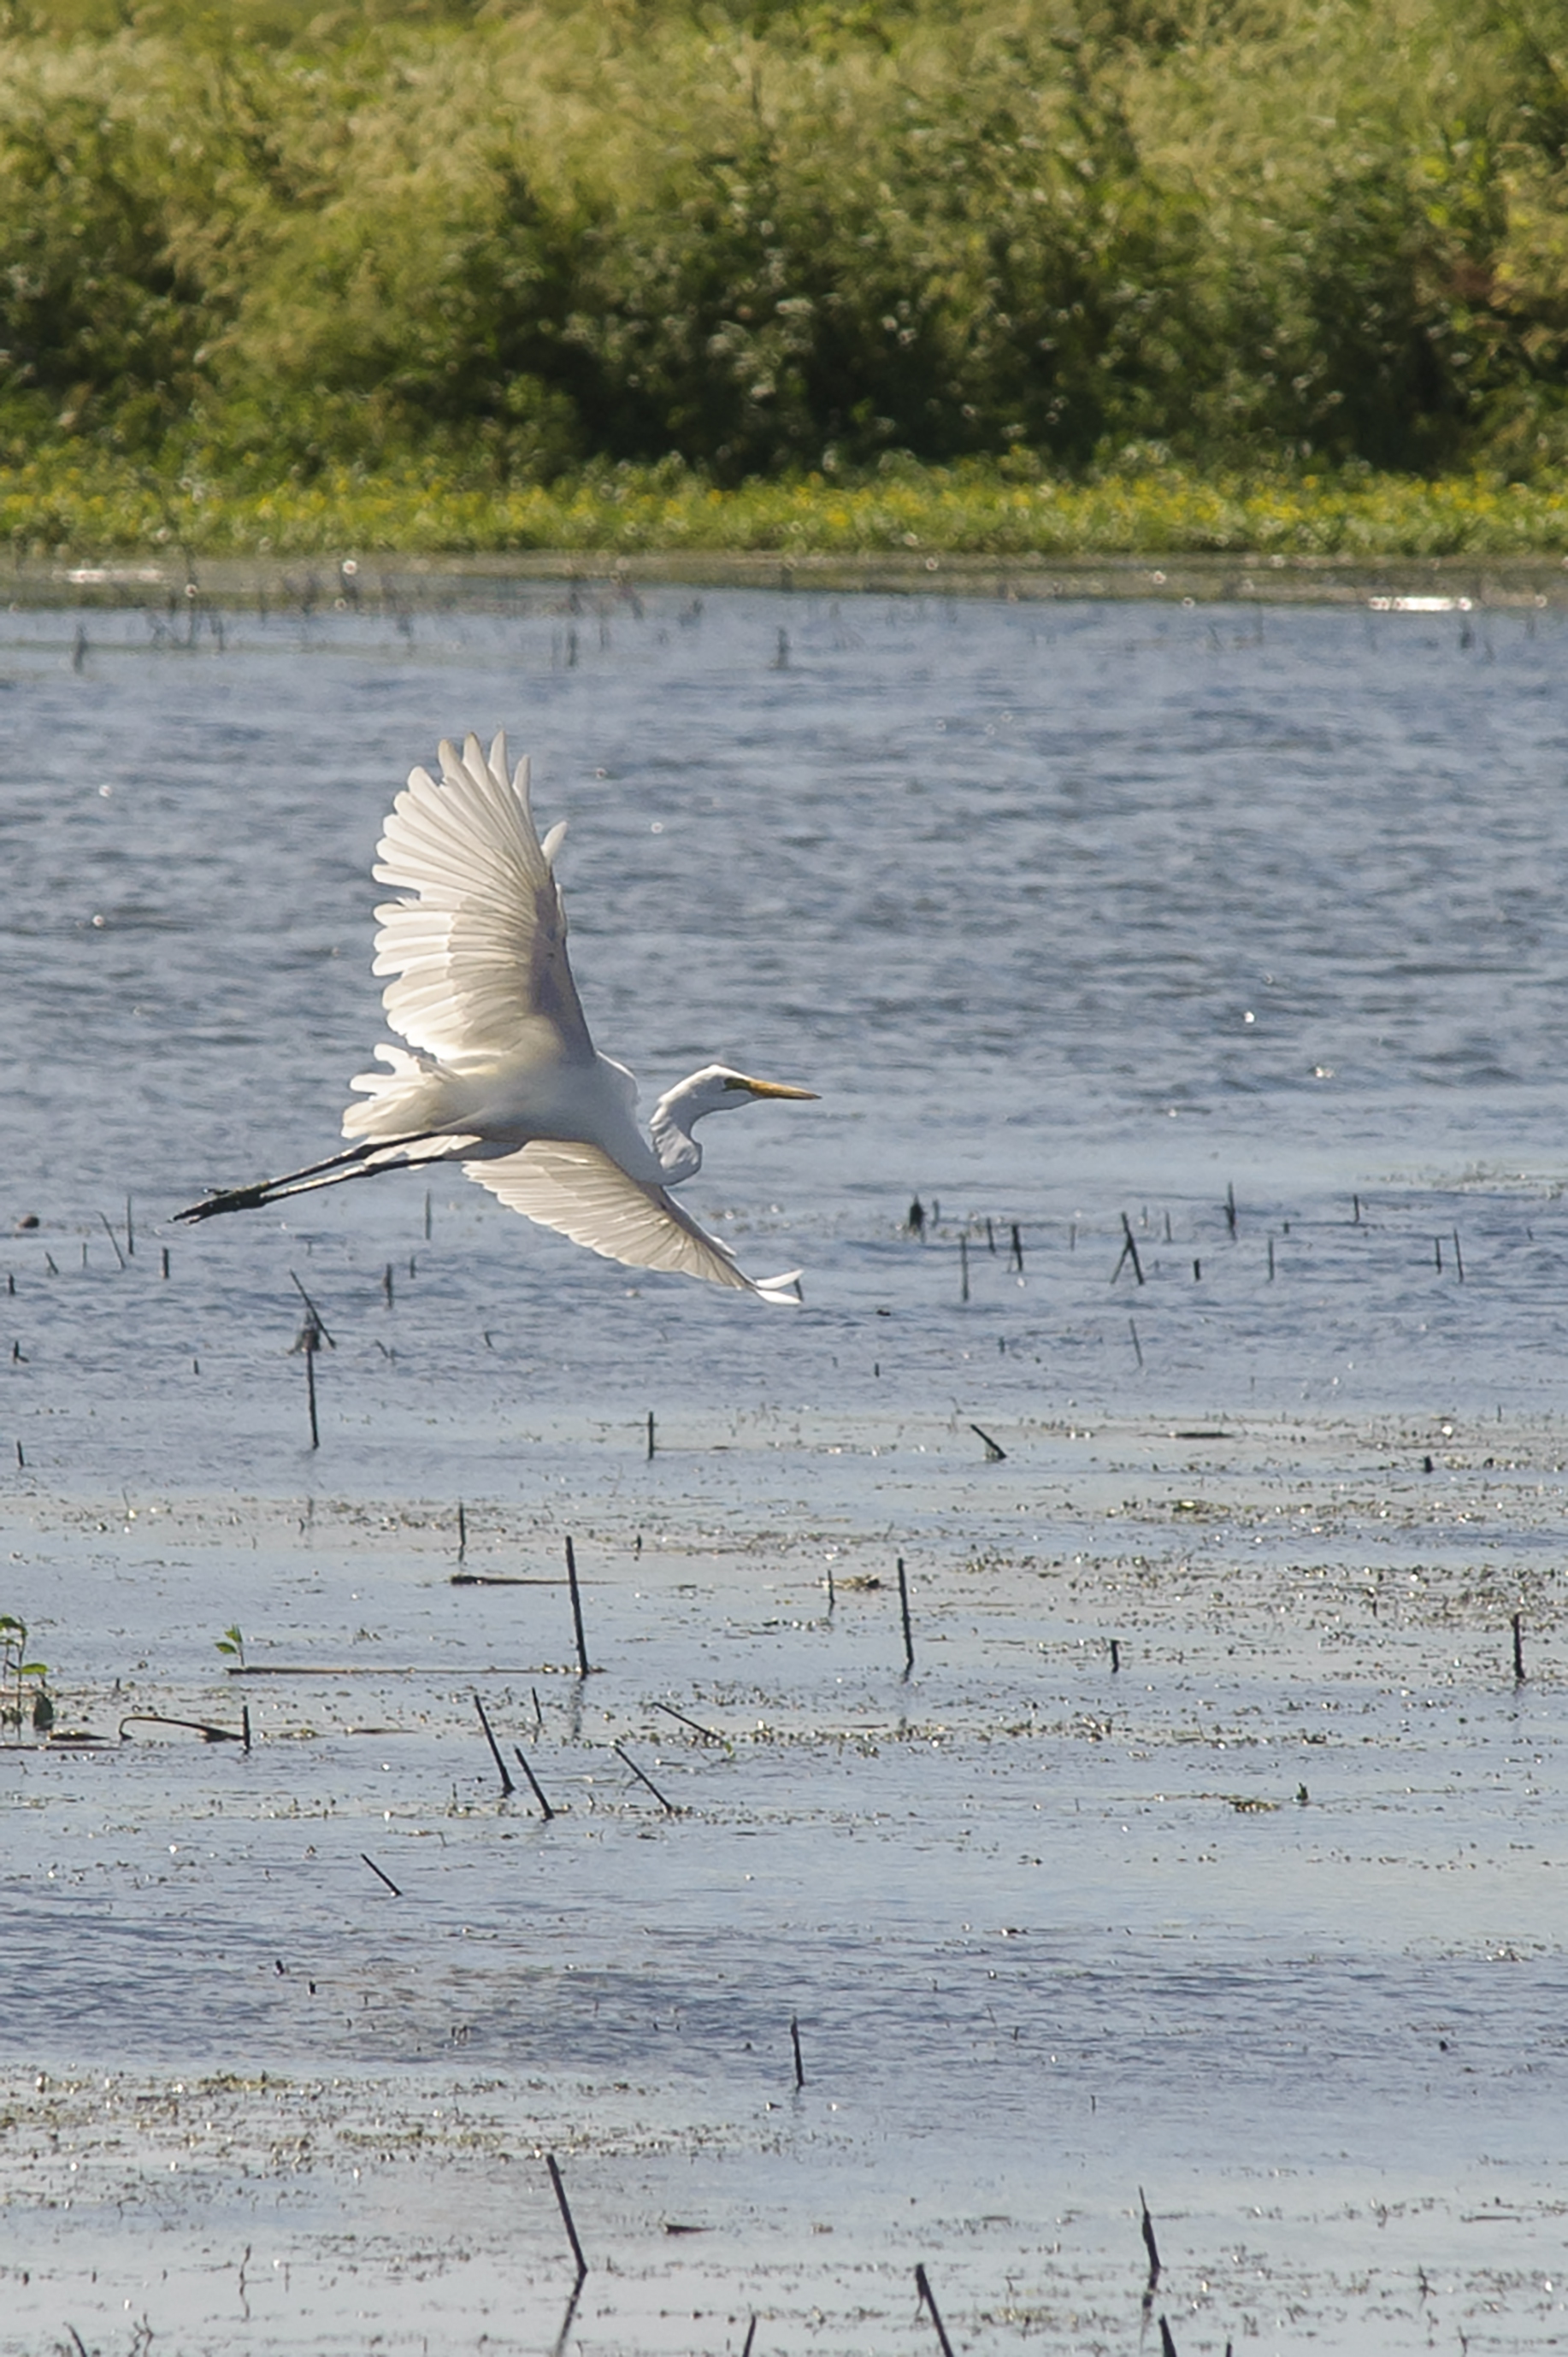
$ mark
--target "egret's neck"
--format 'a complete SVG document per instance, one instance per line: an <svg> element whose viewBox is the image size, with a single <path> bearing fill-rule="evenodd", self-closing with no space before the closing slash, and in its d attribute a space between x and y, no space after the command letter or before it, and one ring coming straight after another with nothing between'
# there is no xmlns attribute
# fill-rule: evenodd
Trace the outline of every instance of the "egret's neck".
<svg viewBox="0 0 1568 2357"><path fill-rule="evenodd" d="M693 1124L706 1107L693 1107L688 1083L681 1083L659 1100L650 1117L650 1131L664 1180L669 1184L679 1184L693 1176L702 1165L703 1148L693 1134Z"/></svg>

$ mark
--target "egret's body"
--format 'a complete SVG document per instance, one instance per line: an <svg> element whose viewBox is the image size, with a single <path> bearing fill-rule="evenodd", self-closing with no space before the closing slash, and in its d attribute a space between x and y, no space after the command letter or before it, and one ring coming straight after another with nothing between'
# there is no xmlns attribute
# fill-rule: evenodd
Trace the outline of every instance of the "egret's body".
<svg viewBox="0 0 1568 2357"><path fill-rule="evenodd" d="M705 1114L766 1097L809 1098L813 1092L707 1065L660 1098L646 1136L636 1123L637 1083L629 1071L594 1049L566 957L566 920L552 863L564 826L539 840L532 816L526 760L509 778L505 737L497 737L488 759L472 735L461 752L443 742L440 781L416 768L388 818L372 874L403 896L379 907L374 972L391 975L382 996L389 1024L407 1044L381 1043L380 1067L350 1082L360 1094L343 1115L346 1151L286 1177L210 1197L177 1216L192 1221L396 1169L453 1160L511 1208L616 1261L695 1276L775 1300L792 1298L793 1275L757 1281L746 1275L726 1246L700 1227L667 1191L696 1172L703 1156L693 1127Z"/></svg>

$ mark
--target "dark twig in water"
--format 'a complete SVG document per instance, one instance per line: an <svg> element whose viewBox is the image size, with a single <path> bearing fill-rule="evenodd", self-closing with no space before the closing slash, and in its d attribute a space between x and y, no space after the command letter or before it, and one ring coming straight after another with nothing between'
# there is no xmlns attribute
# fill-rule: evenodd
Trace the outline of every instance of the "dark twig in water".
<svg viewBox="0 0 1568 2357"><path fill-rule="evenodd" d="M573 1538L568 1534L564 1541L564 1550L580 1674L585 1676L591 1674L591 1666L587 1655Z"/></svg>
<svg viewBox="0 0 1568 2357"><path fill-rule="evenodd" d="M652 1706L700 1735L708 1742L723 1746L727 1742L726 1738L704 1727L678 1709L661 1701L656 1700Z"/></svg>
<svg viewBox="0 0 1568 2357"><path fill-rule="evenodd" d="M459 1501L457 1509L458 1545L458 1556L460 1562L466 1555L467 1540L466 1510L463 1502Z"/></svg>
<svg viewBox="0 0 1568 2357"><path fill-rule="evenodd" d="M579 2288L588 2271L588 2266L576 2231L557 2161L553 2154L546 2154L546 2165L577 2269L577 2281Z"/></svg>
<svg viewBox="0 0 1568 2357"><path fill-rule="evenodd" d="M127 1266L126 1257L121 1247L117 1237L106 1215L100 1212L99 1216L114 1252L119 1267L123 1270Z"/></svg>
<svg viewBox="0 0 1568 2357"><path fill-rule="evenodd" d="M1233 1240L1237 1236L1238 1218L1233 1185L1228 1184L1225 1210L1229 1233Z"/></svg>
<svg viewBox="0 0 1568 2357"><path fill-rule="evenodd" d="M1129 1317L1129 1325L1131 1336L1135 1353L1138 1367L1142 1372L1144 1362L1140 1340L1134 1319Z"/></svg>
<svg viewBox="0 0 1568 2357"><path fill-rule="evenodd" d="M1024 1268L1024 1258L1019 1224L1014 1222L1011 1225L1011 1265L1021 1275Z"/></svg>
<svg viewBox="0 0 1568 2357"><path fill-rule="evenodd" d="M656 1453L656 1422L654 1414L651 1410L647 1414L646 1426L646 1454L647 1461L652 1461Z"/></svg>
<svg viewBox="0 0 1568 2357"><path fill-rule="evenodd" d="M1111 1667L1113 1674L1119 1673L1121 1666L1119 1641L1112 1637L1109 1641L1111 1659Z"/></svg>
<svg viewBox="0 0 1568 2357"><path fill-rule="evenodd" d="M943 2357L953 2357L952 2348L947 2331L934 2298L923 2264L918 2264L914 2270L919 2304L924 2306L931 2319Z"/></svg>
<svg viewBox="0 0 1568 2357"><path fill-rule="evenodd" d="M510 1797L515 1790L514 1782L505 1763L480 1696L476 1690L473 1695L476 1709L488 1743L501 1780L503 1797Z"/></svg>
<svg viewBox="0 0 1568 2357"><path fill-rule="evenodd" d="M914 1666L914 1653L905 1561L901 1556L897 1559L897 1566L906 1658L905 1678L909 1677Z"/></svg>
<svg viewBox="0 0 1568 2357"><path fill-rule="evenodd" d="M399 1887L366 1853L360 1853L361 1859L395 1897L403 1895Z"/></svg>
<svg viewBox="0 0 1568 2357"><path fill-rule="evenodd" d="M556 1813L546 1798L530 1764L520 1746L514 1744L514 1753L547 1823Z"/></svg>
<svg viewBox="0 0 1568 2357"><path fill-rule="evenodd" d="M1514 1672L1516 1682L1523 1682L1527 1675L1524 1659L1522 1637L1522 1614L1516 1611L1511 1617Z"/></svg>
<svg viewBox="0 0 1568 2357"><path fill-rule="evenodd" d="M1455 1255L1457 1278L1461 1284L1466 1280L1459 1236L1456 1227L1451 1232Z"/></svg>
<svg viewBox="0 0 1568 2357"><path fill-rule="evenodd" d="M1155 2239L1154 2225L1144 2191L1140 2186L1141 2231L1149 2263L1148 2290L1151 2294L1157 2286L1161 2272L1161 2265Z"/></svg>
<svg viewBox="0 0 1568 2357"><path fill-rule="evenodd" d="M678 1805L670 1801L650 1778L630 1757L618 1740L612 1748L622 1761L656 1798L669 1814L682 1813Z"/></svg>
<svg viewBox="0 0 1568 2357"><path fill-rule="evenodd" d="M983 1440L986 1450L987 1462L1004 1461L1007 1453L993 1438L976 1424L971 1422L969 1428Z"/></svg>
<svg viewBox="0 0 1568 2357"><path fill-rule="evenodd" d="M1158 2319L1161 2341L1161 2357L1179 2357L1166 2318L1163 2315Z"/></svg>
<svg viewBox="0 0 1568 2357"><path fill-rule="evenodd" d="M961 1301L967 1304L971 1297L970 1289L968 1243L966 1236L960 1235L961 1282Z"/></svg>
<svg viewBox="0 0 1568 2357"><path fill-rule="evenodd" d="M798 2092L804 2088L805 2077L798 2018L792 2015L790 2021L790 2033L795 2075L795 2087Z"/></svg>
<svg viewBox="0 0 1568 2357"><path fill-rule="evenodd" d="M241 1730L237 1731L208 1723L153 1711L129 1713L118 1722L121 1740L125 1740L124 1729L133 1723L151 1723L180 1727L197 1732L208 1743L236 1742L250 1749L248 1710Z"/></svg>
<svg viewBox="0 0 1568 2357"><path fill-rule="evenodd" d="M741 2357L752 2357L757 2324L757 2313L753 2312L750 2317L747 2330L741 2352Z"/></svg>
<svg viewBox="0 0 1568 2357"><path fill-rule="evenodd" d="M128 1192L125 1199L125 1221L126 1252L128 1257L134 1257L134 1235L132 1197Z"/></svg>

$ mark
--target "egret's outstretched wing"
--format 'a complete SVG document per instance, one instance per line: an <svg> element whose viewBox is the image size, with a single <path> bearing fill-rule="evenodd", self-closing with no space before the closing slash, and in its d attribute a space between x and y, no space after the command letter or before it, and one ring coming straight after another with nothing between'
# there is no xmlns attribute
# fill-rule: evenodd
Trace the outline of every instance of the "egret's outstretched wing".
<svg viewBox="0 0 1568 2357"><path fill-rule="evenodd" d="M504 1204L606 1257L632 1265L683 1275L773 1297L768 1288L785 1280L756 1283L744 1273L727 1246L703 1230L660 1184L636 1181L598 1147L576 1142L535 1141L508 1157L463 1163L464 1173L494 1193Z"/></svg>
<svg viewBox="0 0 1568 2357"><path fill-rule="evenodd" d="M447 740L440 744L441 780L416 767L387 820L373 872L376 880L412 896L379 906L374 973L394 975L382 995L389 1023L412 1045L446 1061L459 1056L536 1054L540 1060L589 1061L594 1051L566 956L566 920L550 861L564 829L557 827L542 845L532 821L526 759L508 780L506 737L498 735L487 761L478 738L470 734L460 755Z"/></svg>

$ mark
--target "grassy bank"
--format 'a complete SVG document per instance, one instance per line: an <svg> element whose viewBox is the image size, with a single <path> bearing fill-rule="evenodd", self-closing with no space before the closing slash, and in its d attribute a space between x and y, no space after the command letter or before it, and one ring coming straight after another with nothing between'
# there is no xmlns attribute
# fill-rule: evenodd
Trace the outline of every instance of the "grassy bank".
<svg viewBox="0 0 1568 2357"><path fill-rule="evenodd" d="M1348 466L1407 476L1545 479L1568 462L1568 54L1561 0L0 0L0 463L22 470L63 443L81 463L80 489L48 458L43 502L106 501L99 535L142 536L119 520L139 495L111 461L224 486L217 534L484 544L522 536L848 534L855 544L909 530L954 544L1079 545L1311 531L1427 537L1512 530L1487 513L1485 488L1420 497L1342 489ZM890 455L944 468L1015 451L1080 487L1057 514L1037 483L929 479L913 516L874 471ZM577 489L600 465L651 468L671 456L739 503L618 478L624 500ZM1156 445L1184 471L1173 489L1147 490L1136 452ZM1315 473L1342 484L1319 500L1293 487L1274 520L1268 484ZM1253 521L1238 480L1262 484Z"/></svg>
<svg viewBox="0 0 1568 2357"><path fill-rule="evenodd" d="M607 468L550 484L477 488L424 468L370 476L338 466L302 484L192 477L169 484L142 468L65 451L0 471L0 544L20 557L79 556L155 549L198 555L499 554L543 550L618 553L719 552L962 554L1006 556L1184 553L1359 556L1520 555L1568 550L1568 484L1525 483L1483 475L1429 479L1358 473L1251 480L1153 465L1088 481L1056 480L983 462L924 468L907 462L847 485L812 475L717 489L681 468Z"/></svg>

